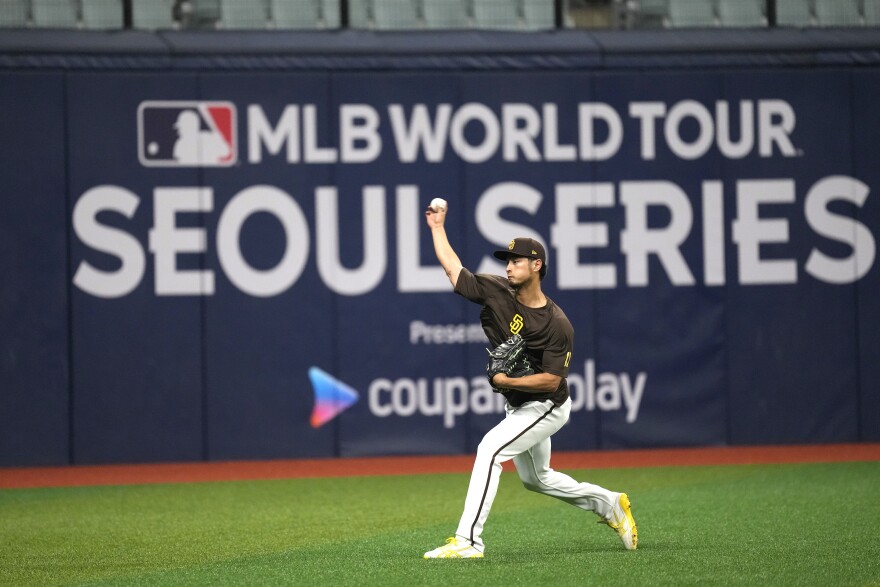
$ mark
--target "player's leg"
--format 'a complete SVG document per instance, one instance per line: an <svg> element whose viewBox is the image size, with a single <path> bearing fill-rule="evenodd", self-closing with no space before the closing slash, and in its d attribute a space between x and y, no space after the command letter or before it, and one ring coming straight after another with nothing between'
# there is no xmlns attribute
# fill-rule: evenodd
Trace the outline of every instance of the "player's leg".
<svg viewBox="0 0 880 587"><path fill-rule="evenodd" d="M550 466L550 457L551 439L548 438L514 458L514 462L523 485L529 490L553 497L585 510L594 512L603 518L607 519L615 502L617 494L597 485L578 481L563 473L553 470Z"/></svg>
<svg viewBox="0 0 880 587"><path fill-rule="evenodd" d="M465 501L464 510L455 535L447 540L446 544L425 553L424 558L465 558L482 557L484 548L481 534L496 494L502 468L502 463L514 457L517 453L527 449L529 445L548 437L566 421L553 415L559 409L548 402L532 402L519 408L506 407L507 417L485 434L478 448Z"/></svg>
<svg viewBox="0 0 880 587"><path fill-rule="evenodd" d="M594 512L606 519L611 511L617 494L597 485L579 482L567 475L554 470L550 467L551 447L551 438L547 437L520 454L513 459L521 481L527 489L554 497L583 509ZM567 420L570 413L571 403L569 400L559 408Z"/></svg>
<svg viewBox="0 0 880 587"><path fill-rule="evenodd" d="M617 532L626 548L631 550L637 547L637 528L631 513L628 497L624 494L610 491L600 486L584 482L579 482L565 474L554 470L550 467L551 439L548 437L513 458L522 484L530 490L554 497L582 509L595 512L610 526ZM567 419L570 409L570 399L559 410Z"/></svg>
<svg viewBox="0 0 880 587"><path fill-rule="evenodd" d="M557 431L565 423L565 416L559 413L561 409L549 401L542 402L530 402L518 408L508 408L506 418L486 434L479 445L470 481L463 514L455 534L481 550L483 546L481 534L496 494L502 468L502 463L513 458L533 445L542 441Z"/></svg>

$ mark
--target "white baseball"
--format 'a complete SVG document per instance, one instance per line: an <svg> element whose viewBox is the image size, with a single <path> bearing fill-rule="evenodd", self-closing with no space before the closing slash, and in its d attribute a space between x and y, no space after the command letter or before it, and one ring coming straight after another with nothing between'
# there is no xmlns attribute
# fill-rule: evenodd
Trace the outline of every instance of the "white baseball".
<svg viewBox="0 0 880 587"><path fill-rule="evenodd" d="M430 203L430 207L433 211L438 212L442 209L447 209L447 201L441 198L434 198Z"/></svg>

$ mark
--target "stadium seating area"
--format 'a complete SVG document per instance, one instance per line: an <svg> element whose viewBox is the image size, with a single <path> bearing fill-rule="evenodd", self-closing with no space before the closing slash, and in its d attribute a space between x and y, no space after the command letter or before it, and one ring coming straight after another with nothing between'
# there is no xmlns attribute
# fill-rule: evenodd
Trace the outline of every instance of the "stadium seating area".
<svg viewBox="0 0 880 587"><path fill-rule="evenodd" d="M764 27L769 25L768 0L637 0L636 18L630 20L635 23L634 28L653 28L659 26L670 28L703 27ZM776 0L776 25L787 27L823 27L880 26L880 0Z"/></svg>
<svg viewBox="0 0 880 587"><path fill-rule="evenodd" d="M190 28L245 29L307 29L338 28L340 24L340 0L132 0L132 27L150 30ZM398 29L489 28L523 30L554 28L554 0L350 0L349 5L349 26L355 28L382 29ZM123 0L0 0L0 28L51 28L116 29L123 28Z"/></svg>
<svg viewBox="0 0 880 587"><path fill-rule="evenodd" d="M0 0L0 28L120 29L124 27L124 2L131 1L131 27L146 30L204 28L237 30L244 29L335 29L341 25L340 0ZM464 29L539 30L555 28L555 0L348 0L348 23L351 28L386 30L439 29ZM578 26L573 14L587 6L593 11L598 7L615 17L608 20L611 26L623 28L765 27L769 24L767 0L565 0L565 26ZM796 27L880 26L880 0L776 0L776 25Z"/></svg>

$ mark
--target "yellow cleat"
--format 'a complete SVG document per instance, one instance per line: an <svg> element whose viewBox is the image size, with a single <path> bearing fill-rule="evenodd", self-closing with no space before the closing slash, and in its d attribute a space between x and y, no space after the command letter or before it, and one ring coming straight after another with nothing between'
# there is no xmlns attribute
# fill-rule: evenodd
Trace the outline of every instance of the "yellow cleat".
<svg viewBox="0 0 880 587"><path fill-rule="evenodd" d="M423 558L427 559L450 558L484 558L483 552L479 550L466 540L460 540L458 537L454 536L447 539L445 544L424 554Z"/></svg>
<svg viewBox="0 0 880 587"><path fill-rule="evenodd" d="M600 521L600 523L604 523L616 531L627 550L636 550L638 545L638 536L636 523L632 515L630 502L628 497L625 493L621 493L614 505L609 519Z"/></svg>

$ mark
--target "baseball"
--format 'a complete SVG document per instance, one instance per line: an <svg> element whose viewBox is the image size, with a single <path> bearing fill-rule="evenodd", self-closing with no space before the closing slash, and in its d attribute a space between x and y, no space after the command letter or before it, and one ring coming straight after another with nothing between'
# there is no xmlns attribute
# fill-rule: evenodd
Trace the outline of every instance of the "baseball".
<svg viewBox="0 0 880 587"><path fill-rule="evenodd" d="M438 212L442 209L447 209L447 203L445 199L439 198L434 198L430 203L430 207L433 211Z"/></svg>

